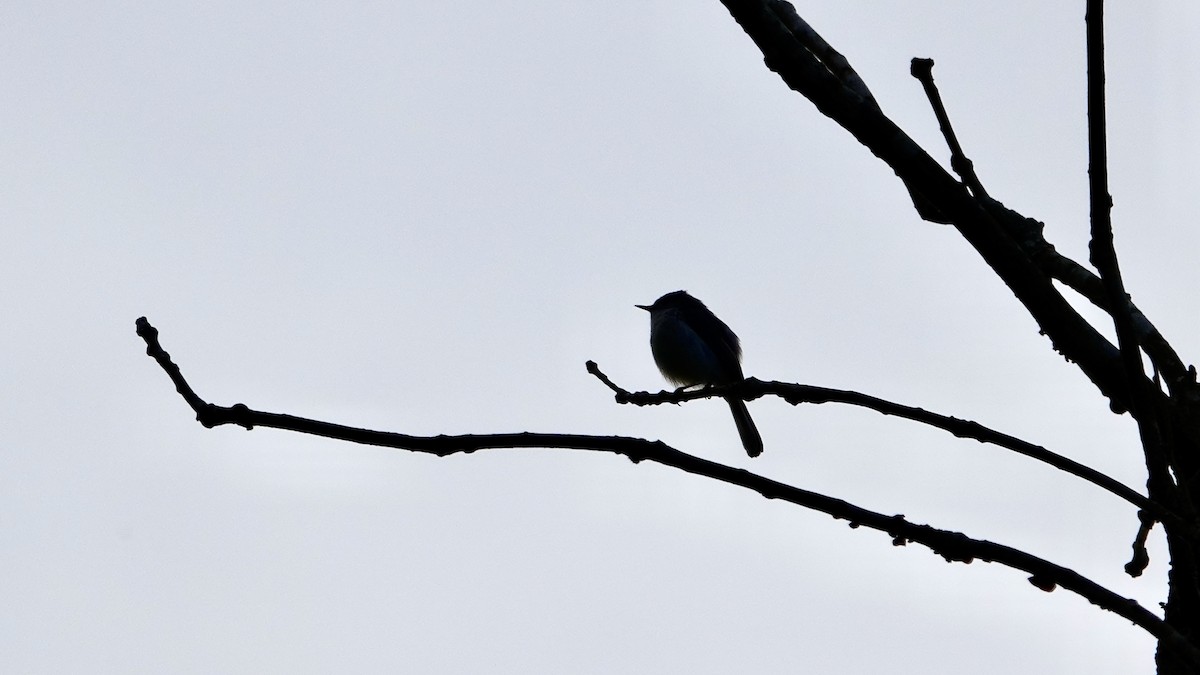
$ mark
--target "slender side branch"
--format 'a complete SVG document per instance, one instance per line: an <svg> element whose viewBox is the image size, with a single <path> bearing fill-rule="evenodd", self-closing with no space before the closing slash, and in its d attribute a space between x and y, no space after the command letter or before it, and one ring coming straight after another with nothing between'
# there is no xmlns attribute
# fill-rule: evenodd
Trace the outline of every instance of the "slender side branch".
<svg viewBox="0 0 1200 675"><path fill-rule="evenodd" d="M951 153L951 166L994 218L1018 243L1041 269L1055 279L1067 285L1097 306L1112 314L1117 311L1128 313L1138 345L1144 348L1156 366L1167 376L1168 387L1173 387L1186 379L1186 370L1171 346L1123 292L1114 299L1106 290L1100 278L1074 261L1058 253L1044 238L1042 224L1010 210L989 196L974 171L973 163L965 154L958 140L932 75L933 59L913 58L910 73L921 82Z"/></svg>
<svg viewBox="0 0 1200 675"><path fill-rule="evenodd" d="M423 452L440 456L501 448L557 448L609 452L625 456L636 463L646 460L755 491L769 499L778 499L850 522L851 527L863 526L887 533L897 547L912 542L926 546L949 562L992 561L1027 573L1032 584L1048 593L1058 586L1078 594L1099 607L1127 619L1179 652L1180 656L1200 668L1200 651L1168 624L1134 600L1123 597L1068 568L1008 546L908 521L901 515L889 516L862 508L840 499L790 486L743 469L727 466L684 453L663 443L630 437L524 433L424 437L350 427L290 415L257 411L239 403L228 407L213 405L198 397L158 341L158 332L144 317L137 319L137 332L147 345L147 354L157 361L206 427L235 424L250 430L257 426L282 429L364 444Z"/></svg>
<svg viewBox="0 0 1200 675"><path fill-rule="evenodd" d="M951 152L951 167L960 176L976 198L988 198L987 193L974 170L972 161L965 155L955 133L932 75L934 60L926 58L913 58L911 64L910 71L913 76L920 81L933 109L944 137Z"/></svg>
<svg viewBox="0 0 1200 675"><path fill-rule="evenodd" d="M1050 281L968 190L874 105L852 95L795 37L769 7L783 0L721 0L728 10L761 50L766 64L790 87L809 99L821 112L838 123L898 174L910 191L921 198L947 221L952 223L1023 304L1058 351L1077 364L1081 370L1116 407L1127 406L1127 381L1119 374L1119 351L1068 303Z"/></svg>
<svg viewBox="0 0 1200 675"><path fill-rule="evenodd" d="M1042 447L977 423L893 402L858 392L815 386L772 381L768 382L748 377L742 384L685 391L631 392L617 385L601 371L595 362L587 361L587 370L614 392L616 401L621 404L646 405L674 404L686 401L729 394L731 390L748 401L766 395L776 396L794 405L805 403L818 404L832 402L864 407L886 415L898 417L944 430L960 438L967 438L1001 447L1042 462L1087 481L1127 501L1155 519L1175 525L1180 533L1200 542L1200 531L1166 508L1106 474Z"/></svg>
<svg viewBox="0 0 1200 675"><path fill-rule="evenodd" d="M1155 522L1154 518L1143 512L1139 512L1139 529L1132 546L1133 552L1130 562L1125 565L1125 570L1128 575L1136 578L1142 574L1150 562L1148 551L1146 547L1149 534Z"/></svg>

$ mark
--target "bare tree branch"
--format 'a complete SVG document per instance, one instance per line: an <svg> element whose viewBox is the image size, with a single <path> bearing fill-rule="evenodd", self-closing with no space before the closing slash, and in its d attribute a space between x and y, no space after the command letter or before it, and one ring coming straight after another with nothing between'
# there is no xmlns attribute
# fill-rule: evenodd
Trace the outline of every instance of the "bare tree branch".
<svg viewBox="0 0 1200 675"><path fill-rule="evenodd" d="M790 486L743 469L727 466L684 453L663 443L628 437L563 434L521 433L424 437L356 428L289 415L254 410L242 404L225 407L206 402L196 394L158 341L158 331L144 317L137 319L137 334L146 342L146 351L164 370L204 426L211 428L231 423L245 428L270 427L369 445L421 452L442 456L499 448L557 448L609 452L625 456L636 463L646 460L755 491L769 499L779 499L847 521L852 528L862 526L887 533L897 546L911 542L924 545L949 562L992 561L1028 573L1032 585L1049 592L1058 586L1078 594L1099 607L1126 618L1177 651L1182 658L1200 667L1200 651L1180 635L1175 629L1134 600L1123 597L1068 568L1011 547L908 521L901 515L889 516L862 508L836 498Z"/></svg>
<svg viewBox="0 0 1200 675"><path fill-rule="evenodd" d="M911 62L910 73L921 82L939 123L940 128L951 152L951 167L960 177L976 198L987 198L987 193L975 172L971 160L965 155L954 131L939 92L933 79L932 71L934 60L926 58L914 58Z"/></svg>
<svg viewBox="0 0 1200 675"><path fill-rule="evenodd" d="M747 378L742 384L683 391L631 392L617 385L601 371L595 362L587 361L587 370L615 393L615 399L619 404L648 405L676 404L686 401L732 394L748 401L767 395L776 396L794 405L805 403L818 404L832 402L860 406L887 415L914 421L947 431L958 437L995 445L1037 460L1087 481L1125 500L1154 519L1171 523L1195 540L1200 542L1200 530L1163 506L1106 474L1035 444L995 430L970 420L961 419L893 402L858 392L815 386Z"/></svg>
<svg viewBox="0 0 1200 675"><path fill-rule="evenodd" d="M951 153L951 166L979 201L1043 272L1078 292L1095 305L1112 314L1113 301L1099 277L1074 261L1060 254L1044 238L1044 225L1036 220L1022 216L989 196L974 171L973 164L966 156L958 140L932 76L933 59L913 58L910 73L922 83ZM1129 315L1138 343L1146 352L1158 370L1163 372L1171 389L1188 380L1186 369L1173 349L1152 324L1125 294L1118 297L1117 301ZM945 222L933 217L934 222Z"/></svg>
<svg viewBox="0 0 1200 675"><path fill-rule="evenodd" d="M874 106L879 107L873 95L865 83L843 55L826 42L811 26L799 16L792 5L787 2L778 0L768 0L768 5L771 11L794 37L819 60L830 73L835 76L848 91Z"/></svg>
<svg viewBox="0 0 1200 675"><path fill-rule="evenodd" d="M917 193L953 224L1025 306L1058 351L1077 364L1082 371L1117 408L1128 408L1128 384L1121 371L1118 350L1070 306L1047 277L969 192L875 106L850 93L813 54L799 43L768 5L776 6L783 0L721 0L728 10L763 52L765 63L789 85L816 105L819 110L845 128L898 174L912 193Z"/></svg>
<svg viewBox="0 0 1200 675"><path fill-rule="evenodd" d="M1094 305L1107 312L1112 313L1110 300L1101 280L1095 273L1059 252L1044 237L1044 224L1013 211L994 199L980 200L983 205L1044 273L1075 291ZM1126 295L1121 301L1131 315L1138 342L1164 377L1169 391L1176 394L1182 386L1194 386L1196 382L1195 370L1186 367L1176 352L1151 322Z"/></svg>
<svg viewBox="0 0 1200 675"><path fill-rule="evenodd" d="M972 192L951 176L874 105L852 95L781 23L781 0L721 0L731 14L762 51L767 66L888 165L904 183L920 216L929 220L952 224L1014 293L1058 351L1076 364L1107 398L1114 413L1130 411L1137 422L1149 472L1148 498L1183 521L1162 519L1170 558L1165 618L1186 639L1200 645L1200 548L1196 544L1200 482L1200 393L1195 366L1184 367L1176 352L1131 301L1123 286L1112 241L1104 145L1102 6L1100 0L1088 1L1089 134L1093 228L1092 262L1099 276L1054 251L1043 237L1041 224L1005 208L999 201ZM1069 286L1109 313L1117 327L1118 346L1108 341L1063 299L1052 279ZM1173 657L1174 648L1159 641L1158 664L1162 674L1193 673L1196 666ZM1150 527L1148 511L1140 511L1141 522L1128 572L1137 573L1145 563L1145 543ZM1155 367L1152 380L1140 360L1143 349Z"/></svg>
<svg viewBox="0 0 1200 675"><path fill-rule="evenodd" d="M1153 328L1143 315L1139 326L1134 319L1135 309L1124 290L1113 244L1110 216L1111 200L1107 190L1107 171L1105 123L1102 2L1089 3L1088 19L1089 129L1091 192L1093 222L1092 263L1102 272L1097 295L1106 303L1117 329L1119 347L1142 440L1152 487L1151 494L1173 503L1168 460L1159 428L1161 389L1147 387L1141 361L1140 345L1145 341L1172 372L1167 379L1178 386L1182 367L1170 346L1159 335L1156 341L1146 339ZM1004 207L989 198L956 136L932 75L933 60L913 58L911 74L922 83L951 153L951 166L976 197L994 215ZM1132 576L1139 576L1149 561L1145 542L1153 523L1146 509L1141 509L1138 535L1133 543L1134 555L1125 569ZM1173 531L1185 532L1192 541L1196 541L1195 527L1172 510L1169 521ZM1062 269L1094 277L1082 267L1062 256L1053 259ZM1038 223L1034 231L1045 248L1053 249L1041 239L1042 229ZM1001 212L996 220L1003 225L1008 219ZM1019 244L1026 241L1026 237L1016 236ZM1021 245L1028 253L1031 247Z"/></svg>
<svg viewBox="0 0 1200 675"><path fill-rule="evenodd" d="M1133 552L1130 562L1125 565L1125 572L1132 577L1138 577L1144 572L1150 561L1146 545L1149 534L1155 522L1154 518L1143 512L1139 512L1140 525L1132 546Z"/></svg>
<svg viewBox="0 0 1200 675"><path fill-rule="evenodd" d="M1103 0L1087 0L1087 51L1089 175L1091 211L1091 231L1090 254L1092 264L1098 271L1110 305L1123 367L1129 385L1131 413L1138 425L1150 478L1151 493L1167 499L1174 491L1168 468L1170 461L1163 443L1158 389L1152 389L1146 379L1140 351L1114 246L1111 219L1112 200L1108 188L1105 96Z"/></svg>
<svg viewBox="0 0 1200 675"><path fill-rule="evenodd" d="M1086 16L1089 172L1091 220L1090 260L1098 272L1110 305L1124 372L1129 384L1129 410L1137 423L1148 472L1148 489L1152 497L1186 513L1196 514L1192 490L1180 476L1195 472L1195 447L1183 447L1173 428L1181 409L1179 401L1166 399L1156 381L1147 380L1128 299L1114 246L1111 217L1112 199L1108 189L1104 46L1104 0L1088 0ZM1165 619L1180 627L1182 636L1196 637L1195 617L1200 609L1200 582L1197 578L1200 556L1194 542L1178 537L1173 527L1165 526L1171 565L1168 575L1168 596L1164 608ZM1178 662L1178 655L1160 646L1157 658L1160 673L1194 672ZM1148 524L1143 523L1134 545L1135 554L1131 567L1140 564Z"/></svg>

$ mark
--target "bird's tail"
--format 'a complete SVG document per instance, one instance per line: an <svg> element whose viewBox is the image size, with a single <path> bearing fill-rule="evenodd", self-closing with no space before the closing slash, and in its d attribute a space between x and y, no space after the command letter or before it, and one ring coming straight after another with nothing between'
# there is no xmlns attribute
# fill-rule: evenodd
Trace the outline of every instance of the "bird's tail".
<svg viewBox="0 0 1200 675"><path fill-rule="evenodd" d="M750 457L756 457L763 452L763 441L748 411L745 402L740 399L728 398L726 400L730 407L742 444Z"/></svg>

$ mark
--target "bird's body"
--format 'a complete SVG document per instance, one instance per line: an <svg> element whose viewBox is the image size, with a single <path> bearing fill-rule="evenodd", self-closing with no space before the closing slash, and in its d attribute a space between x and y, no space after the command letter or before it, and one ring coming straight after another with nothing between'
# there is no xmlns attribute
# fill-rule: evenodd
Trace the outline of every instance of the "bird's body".
<svg viewBox="0 0 1200 675"><path fill-rule="evenodd" d="M682 387L701 385L722 385L739 383L744 379L740 364L741 351L739 339L727 325L713 314L702 302L683 291L675 291L661 297L649 306L637 305L651 313L651 350L659 370L667 380ZM726 398L732 412L744 447L751 457L759 456L763 447L762 441L743 400L735 398Z"/></svg>

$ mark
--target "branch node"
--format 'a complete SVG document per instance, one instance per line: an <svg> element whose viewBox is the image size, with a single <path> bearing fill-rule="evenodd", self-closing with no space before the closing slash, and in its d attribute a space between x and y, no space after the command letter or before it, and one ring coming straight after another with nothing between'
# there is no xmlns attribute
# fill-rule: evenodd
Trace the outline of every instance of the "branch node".
<svg viewBox="0 0 1200 675"><path fill-rule="evenodd" d="M1057 588L1057 583L1051 579L1040 575L1033 575L1028 578L1029 583L1030 583L1039 589L1047 593L1052 592Z"/></svg>
<svg viewBox="0 0 1200 675"><path fill-rule="evenodd" d="M910 70L910 74L915 78L922 82L928 80L932 81L932 69L934 65L934 60L930 58L922 58L916 57L911 60Z"/></svg>

